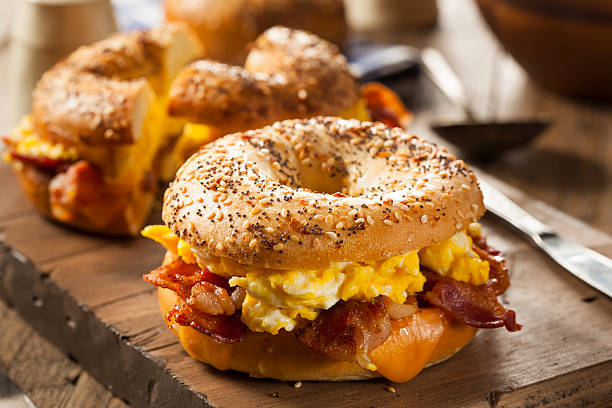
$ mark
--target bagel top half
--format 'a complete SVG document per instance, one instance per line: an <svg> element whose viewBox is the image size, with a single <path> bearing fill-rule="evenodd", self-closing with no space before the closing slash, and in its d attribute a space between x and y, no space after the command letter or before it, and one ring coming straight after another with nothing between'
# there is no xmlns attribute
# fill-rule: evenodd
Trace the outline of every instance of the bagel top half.
<svg viewBox="0 0 612 408"><path fill-rule="evenodd" d="M356 105L360 99L359 83L350 70L347 61L336 46L308 32L277 26L267 30L258 37L251 46L244 67L230 65L210 60L200 60L189 65L177 76L170 89L168 110L171 115L187 118L192 121L235 131L261 127L280 120L311 117L319 115L336 115Z"/></svg>
<svg viewBox="0 0 612 408"><path fill-rule="evenodd" d="M47 140L68 145L80 144L91 145L122 145L135 143L140 136L145 119L157 95L165 96L171 81L182 67L202 54L202 46L186 24L176 23L149 30L115 34L104 40L80 48L45 73L33 91L32 118L36 132Z"/></svg>
<svg viewBox="0 0 612 408"><path fill-rule="evenodd" d="M182 166L165 194L163 218L168 227L202 256L217 256L230 262L276 269L318 269L333 262L379 260L428 246L451 236L481 216L485 210L475 176L465 163L446 151L399 128L388 128L381 124L325 117L283 121L262 129L229 135L203 147Z"/></svg>

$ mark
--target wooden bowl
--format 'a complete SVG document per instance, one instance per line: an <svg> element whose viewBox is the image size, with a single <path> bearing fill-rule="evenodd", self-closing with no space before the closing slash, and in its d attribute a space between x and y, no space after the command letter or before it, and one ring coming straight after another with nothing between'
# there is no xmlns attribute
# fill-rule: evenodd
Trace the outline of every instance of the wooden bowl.
<svg viewBox="0 0 612 408"><path fill-rule="evenodd" d="M612 1L608 0L476 0L485 19L499 40L506 49L535 81L545 87L567 95L612 101Z"/></svg>

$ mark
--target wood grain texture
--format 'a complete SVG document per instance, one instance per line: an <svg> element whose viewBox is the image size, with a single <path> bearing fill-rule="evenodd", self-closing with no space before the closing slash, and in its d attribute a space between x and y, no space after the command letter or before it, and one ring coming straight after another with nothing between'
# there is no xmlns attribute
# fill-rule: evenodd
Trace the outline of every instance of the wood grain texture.
<svg viewBox="0 0 612 408"><path fill-rule="evenodd" d="M116 370L105 382L115 384L114 392L136 402L138 392L152 396L147 401L167 402L162 396L171 395L174 403L204 405L204 400L189 392L182 394L169 392L179 383L170 376L149 375L162 368L176 372L196 390L205 390L210 400L234 405L295 406L329 405L338 399L346 406L474 406L478 407L611 406L610 349L598 336L609 331L610 301L562 271L514 234L489 216L485 222L493 243L508 252L513 272L513 285L506 298L527 328L518 334L484 332L454 359L425 371L409 384L395 385L396 394L386 391L386 380L344 384L305 383L300 389L277 381L251 380L237 373L220 373L188 359L159 317L154 291L135 278L158 261L162 251L150 242L112 242L78 233L45 222L31 209L6 166L0 166L0 177L5 194L0 195L0 236L36 263L34 273L29 276L21 269L0 277L0 287L15 291L1 294L25 316L23 320L0 300L0 316L7 317L0 325L0 368L25 390L39 407L74 406L126 406L81 367L86 366L100 379L102 371ZM495 118L548 113L555 124L528 149L519 150L479 167L513 186L612 235L612 108L562 98L536 87L490 35L470 0L440 0L440 24L430 32L379 33L379 40L440 47L464 82L476 114ZM428 81L420 78L395 85L416 115L413 132L435 139L428 127L429 119L459 117L459 112L448 104ZM512 196L534 214L583 243L612 256L611 238L519 193ZM79 344L87 336L93 337L91 345L107 342L114 345L102 356ZM37 335L26 321L55 342L59 349ZM601 340L592 350L572 346L577 341L587 344ZM68 299L61 285L79 286ZM84 265L90 258L96 276L89 275ZM141 379L119 374L140 369ZM0 120L0 132L6 132L12 125ZM144 353L150 358L140 364L132 363ZM24 299L14 299L14 293L28 293ZM31 273L32 265L17 255L20 259ZM79 354L78 363L65 356ZM0 62L6 61L6 52L0 54ZM542 355L533 360L531 350ZM10 12L2 13L1 18L10 18ZM115 253L122 264L113 263ZM125 276L135 286L122 282ZM105 281L110 290L100 290ZM541 288L544 299L535 296ZM0 91L7 85L0 81Z"/></svg>

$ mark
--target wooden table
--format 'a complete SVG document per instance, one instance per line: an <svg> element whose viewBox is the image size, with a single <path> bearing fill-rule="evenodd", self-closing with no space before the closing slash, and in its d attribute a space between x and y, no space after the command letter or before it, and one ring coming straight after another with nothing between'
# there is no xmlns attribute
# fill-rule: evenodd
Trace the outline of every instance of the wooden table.
<svg viewBox="0 0 612 408"><path fill-rule="evenodd" d="M415 33L390 33L378 34L379 40L401 41L419 46L427 44L437 46L443 51L464 81L477 114L501 117L548 112L556 122L531 148L513 153L483 167L488 172L540 199L612 235L612 109L605 107L588 105L565 99L540 89L529 81L517 65L502 52L482 22L473 4L468 0L441 0L440 25L434 31ZM55 406L96 407L125 405L71 360L40 336L10 308L0 301L0 315L4 317L0 329L0 368L22 387L39 407ZM409 107L418 114L413 130L418 134L430 135L426 125L431 117L458 116L458 112L447 104L427 80L421 80L405 93ZM5 132L11 125L0 121L0 129ZM5 53L0 56L1 63L7 58ZM1 100L2 107L11 101ZM11 14L2 12L3 19ZM6 64L0 64L1 71Z"/></svg>

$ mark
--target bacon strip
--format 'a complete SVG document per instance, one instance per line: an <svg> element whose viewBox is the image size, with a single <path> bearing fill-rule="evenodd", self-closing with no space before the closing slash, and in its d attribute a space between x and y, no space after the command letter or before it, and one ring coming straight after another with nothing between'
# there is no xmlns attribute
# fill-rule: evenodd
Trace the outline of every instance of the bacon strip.
<svg viewBox="0 0 612 408"><path fill-rule="evenodd" d="M473 327L484 328L506 327L507 331L519 331L522 326L516 323L516 315L514 311L505 309L497 300L495 289L487 285L475 286L446 277L424 268L421 270L427 279L427 291L422 293L422 299L429 303L442 309L457 319Z"/></svg>
<svg viewBox="0 0 612 408"><path fill-rule="evenodd" d="M370 363L368 352L383 343L391 333L391 323L384 306L378 298L374 303L353 301L340 301L327 311L321 312L317 319L309 323L297 332L297 339L317 353L338 360L355 361L364 368Z"/></svg>
<svg viewBox="0 0 612 408"><path fill-rule="evenodd" d="M370 82L362 86L361 92L366 104L366 108L373 121L380 121L391 127L398 127L407 128L412 119L412 114L407 110L399 97L391 90L382 84L374 82Z"/></svg>
<svg viewBox="0 0 612 408"><path fill-rule="evenodd" d="M54 159L47 157L41 156L37 156L26 154L19 153L11 150L9 154L11 158L40 169L46 171L54 171L60 166L69 163L58 159Z"/></svg>
<svg viewBox="0 0 612 408"><path fill-rule="evenodd" d="M191 295L191 291L194 286L201 282L208 282L229 291L231 289L227 280L220 276L213 274L207 270L202 270L197 264L189 264L178 258L170 263L163 265L147 274L143 275L144 280L156 286L169 289L173 291L183 298L187 298Z"/></svg>
<svg viewBox="0 0 612 408"><path fill-rule="evenodd" d="M180 302L171 309L166 315L167 322L170 326L173 321L182 326L188 326L220 342L230 344L239 342L243 340L246 332L245 326L240 319L240 314L236 314L230 316L224 315L213 315L199 311L183 302Z"/></svg>
<svg viewBox="0 0 612 408"><path fill-rule="evenodd" d="M173 261L158 268L143 276L144 280L156 286L173 290L182 300L167 313L166 318L169 325L176 323L183 326L188 326L221 342L228 343L240 342L245 336L246 329L240 318L240 313L222 314L235 308L228 291L237 291L230 287L227 279L200 268L194 264L189 264L178 258ZM200 310L197 305L208 304L206 311ZM211 295L204 302L200 297L205 295ZM207 293L203 293L202 286L207 287ZM193 305L187 303L191 298ZM214 310L215 314L205 312Z"/></svg>
<svg viewBox="0 0 612 408"><path fill-rule="evenodd" d="M496 296L503 294L510 285L508 270L505 264L505 259L500 254L500 252L492 248L488 245L484 236L474 239L472 248L478 255L482 259L488 261L490 267L488 286L494 291Z"/></svg>

